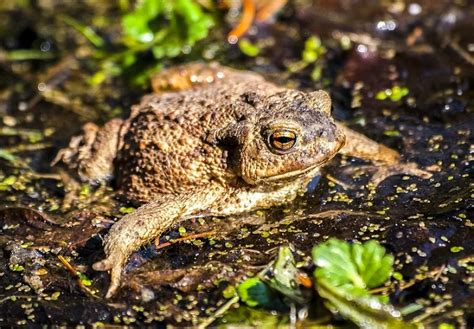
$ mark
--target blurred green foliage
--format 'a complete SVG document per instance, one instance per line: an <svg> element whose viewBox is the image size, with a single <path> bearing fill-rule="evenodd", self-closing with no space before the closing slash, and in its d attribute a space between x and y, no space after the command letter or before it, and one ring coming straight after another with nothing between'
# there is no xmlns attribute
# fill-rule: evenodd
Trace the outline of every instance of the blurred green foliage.
<svg viewBox="0 0 474 329"><path fill-rule="evenodd" d="M147 49L151 49L153 54L156 59L160 59L166 57L171 58L177 56L186 50L186 47L191 47L198 41L206 37L210 28L215 24L212 17L204 12L198 3L192 0L176 0L172 1L164 0L142 0L135 9L135 10L123 16L122 23L125 45L129 48L141 47L145 45Z"/></svg>
<svg viewBox="0 0 474 329"><path fill-rule="evenodd" d="M128 10L129 6L120 6L125 10L121 20L122 33L120 38L112 44L108 43L90 27L79 22L71 17L62 17L63 21L80 33L95 47L93 57L98 61L96 72L88 81L93 85L99 85L107 79L114 76L125 75L133 85L145 85L150 75L162 68L162 60L176 57L182 54L187 54L197 42L207 37L210 29L215 25L213 16L209 13L196 0L140 0L133 10ZM155 61L141 59L151 54Z"/></svg>

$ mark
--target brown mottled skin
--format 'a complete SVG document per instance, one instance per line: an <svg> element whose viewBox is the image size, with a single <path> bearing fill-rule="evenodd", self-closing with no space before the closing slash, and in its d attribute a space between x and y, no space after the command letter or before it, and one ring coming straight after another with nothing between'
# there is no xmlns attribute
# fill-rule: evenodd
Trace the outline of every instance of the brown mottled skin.
<svg viewBox="0 0 474 329"><path fill-rule="evenodd" d="M106 297L112 296L119 287L122 270L130 254L149 241L160 235L177 222L194 216L212 214L224 216L291 202L317 173L319 169L339 152L387 164L378 177L379 181L389 175L401 172L425 177L429 175L412 164L400 164L398 153L375 142L333 121L330 115L331 101L326 91L318 91L307 93L277 86L250 72L238 71L212 64L189 64L162 72L153 79L154 94L145 96L139 105L134 106L128 120L113 119L100 129L92 123L84 125L84 134L73 138L68 148L61 150L57 158L77 170L81 180L102 180L114 175L121 193L143 205L135 211L125 216L111 228L105 240L106 259L93 265L95 270L111 270L111 283Z"/></svg>

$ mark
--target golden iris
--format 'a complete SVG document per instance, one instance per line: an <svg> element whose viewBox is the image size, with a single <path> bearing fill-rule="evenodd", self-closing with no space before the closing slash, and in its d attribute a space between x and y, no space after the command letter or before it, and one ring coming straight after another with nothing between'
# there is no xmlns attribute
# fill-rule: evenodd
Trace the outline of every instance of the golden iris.
<svg viewBox="0 0 474 329"><path fill-rule="evenodd" d="M296 143L297 139L295 132L288 130L278 130L270 134L269 139L269 143L272 148L279 152L286 152L292 149Z"/></svg>

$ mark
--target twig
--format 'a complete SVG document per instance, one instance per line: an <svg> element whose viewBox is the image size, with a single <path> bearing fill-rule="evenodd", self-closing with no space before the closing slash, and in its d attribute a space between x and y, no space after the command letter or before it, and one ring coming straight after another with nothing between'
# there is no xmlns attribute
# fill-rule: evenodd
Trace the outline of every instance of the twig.
<svg viewBox="0 0 474 329"><path fill-rule="evenodd" d="M447 300L431 308L427 308L425 312L422 314L416 317L411 321L415 323L420 322L421 322L426 319L430 316L435 314L439 312L445 308L447 306L451 306L453 301Z"/></svg>
<svg viewBox="0 0 474 329"><path fill-rule="evenodd" d="M49 143L38 143L34 144L20 144L13 147L2 148L4 150L11 153L15 153L33 151L41 150L53 146Z"/></svg>
<svg viewBox="0 0 474 329"><path fill-rule="evenodd" d="M335 178L331 175L330 174L326 174L326 178L330 181L336 184L341 186L344 190L346 190L350 188L350 186Z"/></svg>
<svg viewBox="0 0 474 329"><path fill-rule="evenodd" d="M199 329L204 329L206 328L213 323L216 319L220 317L233 305L239 301L239 297L238 296L234 296L233 298L228 301L221 307L212 315L199 324L196 328Z"/></svg>
<svg viewBox="0 0 474 329"><path fill-rule="evenodd" d="M93 292L92 290L85 286L78 274L78 272L74 268L62 255L58 255L57 257L63 265L75 279L81 290L91 297L98 298Z"/></svg>
<svg viewBox="0 0 474 329"><path fill-rule="evenodd" d="M449 44L450 47L461 57L467 62L471 65L474 65L474 57L462 48L457 41L451 41Z"/></svg>
<svg viewBox="0 0 474 329"><path fill-rule="evenodd" d="M366 212L361 211L341 210L333 209L335 210L329 210L323 211L319 213L300 216L294 215L296 216L290 216L286 217L279 221L274 223L270 223L261 225L258 229L253 232L256 233L260 233L264 231L268 231L274 228L301 220L306 220L310 219L311 220L332 218L341 215L367 216L369 216L372 218L381 218L382 216L378 214L373 214Z"/></svg>
<svg viewBox="0 0 474 329"><path fill-rule="evenodd" d="M10 296L0 295L0 297L2 297L0 300L0 304L2 304L7 301L10 300L12 300L12 296L13 297L17 299L25 298L26 299L37 299L42 298L37 295L10 295Z"/></svg>
<svg viewBox="0 0 474 329"><path fill-rule="evenodd" d="M348 33L341 31L336 30L332 34L332 36L336 39L341 39L345 37L349 38L352 42L359 44L363 44L367 46L368 46L371 51L375 51L381 44L381 43L380 39L372 37L370 34L364 33ZM384 45L388 44L387 43L386 41Z"/></svg>
<svg viewBox="0 0 474 329"><path fill-rule="evenodd" d="M160 238L155 239L155 246L157 250L167 247L179 242L192 240L195 239L207 237L214 235L217 232L213 231L208 231L210 232L206 232L195 234L194 234L179 238L171 240L167 242L160 244L159 239Z"/></svg>
<svg viewBox="0 0 474 329"><path fill-rule="evenodd" d="M38 82L38 84L43 81L42 90L53 89L61 84L71 76L71 67L77 67L77 60L75 56L71 55L60 60L60 62L52 66L52 68L48 69L48 73L42 78ZM43 98L42 92L38 92L28 102L25 110L29 110L36 106Z"/></svg>
<svg viewBox="0 0 474 329"><path fill-rule="evenodd" d="M439 279L446 267L446 264L443 264L437 272L433 279L436 281L440 280Z"/></svg>
<svg viewBox="0 0 474 329"><path fill-rule="evenodd" d="M59 181L61 180L61 176L58 174L49 173L45 173L31 172L30 174L33 178L44 179L58 180Z"/></svg>

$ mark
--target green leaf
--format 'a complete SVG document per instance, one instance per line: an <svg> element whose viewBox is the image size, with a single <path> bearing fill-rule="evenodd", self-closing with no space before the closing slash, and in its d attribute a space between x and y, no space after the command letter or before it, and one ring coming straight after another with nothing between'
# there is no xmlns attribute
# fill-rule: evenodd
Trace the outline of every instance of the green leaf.
<svg viewBox="0 0 474 329"><path fill-rule="evenodd" d="M89 26L85 25L80 22L69 16L63 15L61 15L60 18L62 20L84 36L88 41L98 48L102 47L105 43L103 39Z"/></svg>
<svg viewBox="0 0 474 329"><path fill-rule="evenodd" d="M58 300L59 296L60 298L61 292L59 291L55 291L57 292L52 293L50 297L51 299L51 300L55 301Z"/></svg>
<svg viewBox="0 0 474 329"><path fill-rule="evenodd" d="M88 287L92 285L92 281L84 274L78 271L76 273L78 277L82 283L83 285Z"/></svg>
<svg viewBox="0 0 474 329"><path fill-rule="evenodd" d="M237 287L237 292L241 300L251 307L261 307L275 309L284 309L288 306L277 296L281 296L292 302L296 302L302 304L309 302L311 295L311 290L302 290L298 283L297 278L301 271L296 267L295 260L293 256L293 251L287 246L279 248L279 255L275 262L270 263L263 271L259 273L257 277L253 277L245 280Z"/></svg>
<svg viewBox="0 0 474 329"><path fill-rule="evenodd" d="M19 272L24 271L25 268L21 265L17 264L10 264L9 267L11 271Z"/></svg>
<svg viewBox="0 0 474 329"><path fill-rule="evenodd" d="M392 255L386 255L385 248L380 245L378 241L374 240L370 240L362 244L352 244L352 255L357 266L358 272L361 276L367 288L374 288L381 285L390 278L392 271L392 267L394 259Z"/></svg>
<svg viewBox="0 0 474 329"><path fill-rule="evenodd" d="M374 97L378 100L385 100L389 99L393 102L396 102L407 96L409 93L409 89L407 88L396 85L392 87L392 88L379 91Z"/></svg>
<svg viewBox="0 0 474 329"><path fill-rule="evenodd" d="M334 286L329 280L324 278L318 280L316 288L320 296L324 298L329 302L328 307L339 313L346 318L352 321L361 328L384 328L403 329L416 328L416 324L406 323L401 319L401 313L392 306L381 302L377 297L369 295L361 288L353 286L351 288Z"/></svg>
<svg viewBox="0 0 474 329"><path fill-rule="evenodd" d="M461 246L454 246L450 248L450 251L453 253L457 253L464 250L465 249Z"/></svg>
<svg viewBox="0 0 474 329"><path fill-rule="evenodd" d="M209 30L214 24L214 18L203 10L204 6L198 0L141 0L137 2L133 10L123 15L121 20L122 36L119 45L115 45L117 50L112 55L103 47L96 49L95 57L101 60L98 71L89 79L89 83L94 86L99 85L109 78L120 75L126 76L129 82L133 85L143 87L147 83L149 71L156 71L156 67L148 63L146 55L150 53L157 59L172 58L180 55L189 53L196 42L208 36ZM129 8L128 2L121 2L121 8ZM163 61L159 61L161 67Z"/></svg>
<svg viewBox="0 0 474 329"><path fill-rule="evenodd" d="M322 54L323 55L326 51L326 48L323 46L320 38L316 36L310 36L305 42L305 47L302 53L302 58L305 63L312 63L318 60Z"/></svg>
<svg viewBox="0 0 474 329"><path fill-rule="evenodd" d="M376 100L386 100L388 97L388 92L386 90L382 90L382 91L377 92L376 97L375 95Z"/></svg>
<svg viewBox="0 0 474 329"><path fill-rule="evenodd" d="M385 130L384 133L385 136L394 137L400 137L401 135L401 133L399 131L395 130Z"/></svg>
<svg viewBox="0 0 474 329"><path fill-rule="evenodd" d="M142 0L134 11L126 15L122 19L122 25L125 36L136 42L141 43L149 44L156 59L167 57L175 57L182 53L184 46L193 46L195 42L206 37L210 28L215 24L211 16L203 12L200 5L196 1L188 0L177 0L173 1L159 0Z"/></svg>
<svg viewBox="0 0 474 329"><path fill-rule="evenodd" d="M137 41L147 43L153 40L154 33L149 24L152 20L158 17L158 15L162 13L164 9L164 0L144 0L139 3L135 10L128 14L123 16L122 21L122 25L125 36L126 35Z"/></svg>
<svg viewBox="0 0 474 329"><path fill-rule="evenodd" d="M395 86L392 88L392 92L390 98L390 99L395 102L398 101L404 97L408 95L409 91L406 87Z"/></svg>
<svg viewBox="0 0 474 329"><path fill-rule="evenodd" d="M224 298L229 299L235 296L236 296L236 290L234 286L232 285L228 285L223 291L222 293Z"/></svg>
<svg viewBox="0 0 474 329"><path fill-rule="evenodd" d="M10 163L10 165L18 167L27 168L28 164L19 157L13 154L11 151L3 149L0 148L0 159L2 159ZM3 191L7 189L9 185L7 185L2 182L0 182L0 191Z"/></svg>
<svg viewBox="0 0 474 329"><path fill-rule="evenodd" d="M4 59L8 61L17 61L38 60L45 60L52 59L57 56L51 52L45 52L40 50L32 49L17 49L19 50L3 51L0 52L0 59Z"/></svg>
<svg viewBox="0 0 474 329"><path fill-rule="evenodd" d="M312 254L314 263L318 266L315 272L316 279L325 279L336 287L350 285L364 289L377 287L384 283L390 276L392 272L393 256L385 254L385 249L375 240L369 241L362 244L351 244L336 239L332 239L327 242L313 248Z"/></svg>
<svg viewBox="0 0 474 329"><path fill-rule="evenodd" d="M134 211L135 211L136 208L132 207L120 207L119 210L120 213L124 214L128 214Z"/></svg>
<svg viewBox="0 0 474 329"><path fill-rule="evenodd" d="M0 158L5 160L11 163L17 162L18 158L10 152L6 150L2 149L0 149Z"/></svg>
<svg viewBox="0 0 474 329"><path fill-rule="evenodd" d="M272 304L272 299L271 292L268 286L257 277L253 277L245 280L237 286L237 292L241 300L251 307L262 306L266 306Z"/></svg>
<svg viewBox="0 0 474 329"><path fill-rule="evenodd" d="M7 185L10 186L14 184L17 180L17 177L12 175L9 176L3 179L0 183L1 184Z"/></svg>
<svg viewBox="0 0 474 329"><path fill-rule="evenodd" d="M401 313L391 306L387 304L388 298L384 296L376 296L369 293L368 289L380 286L389 278L392 272L393 256L387 255L385 249L375 240L368 241L362 244L351 244L347 242L331 238L329 241L314 247L312 252L313 260L317 267L314 273L316 281L315 286L320 296L327 300L327 306L334 312L339 313L359 326L365 328L416 328L415 324L404 323L401 318Z"/></svg>
<svg viewBox="0 0 474 329"><path fill-rule="evenodd" d="M240 40L238 44L240 50L246 55L250 57L257 57L261 50L259 46L250 42L248 39L244 38Z"/></svg>
<svg viewBox="0 0 474 329"><path fill-rule="evenodd" d="M438 329L455 329L455 326L451 324L447 323L442 323L438 325Z"/></svg>

